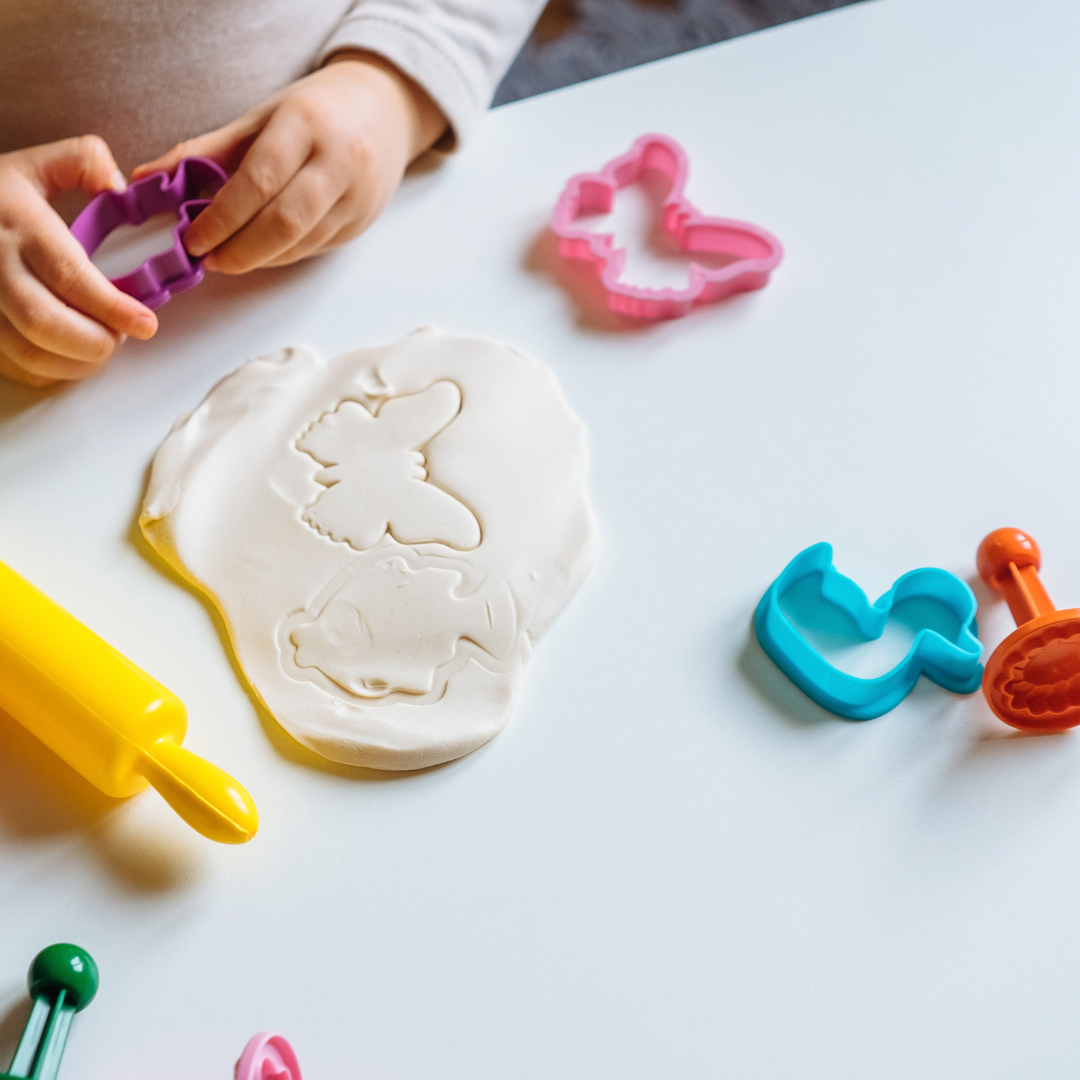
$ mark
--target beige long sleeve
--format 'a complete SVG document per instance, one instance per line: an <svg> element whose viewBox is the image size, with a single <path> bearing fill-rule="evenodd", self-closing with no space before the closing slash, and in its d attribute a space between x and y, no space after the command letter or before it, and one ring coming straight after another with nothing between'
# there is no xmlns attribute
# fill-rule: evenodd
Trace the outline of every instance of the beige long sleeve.
<svg viewBox="0 0 1080 1080"><path fill-rule="evenodd" d="M220 127L311 70L337 49L356 47L379 53L401 68L430 94L450 121L454 137L465 139L476 124L544 3L539 0L277 0L0 0L0 152L90 132L106 138L124 172L182 140Z"/></svg>
<svg viewBox="0 0 1080 1080"><path fill-rule="evenodd" d="M443 110L457 139L466 139L491 101L495 89L541 11L545 0L361 0L353 4L322 50L320 61L343 47L363 47L386 57L423 87Z"/></svg>

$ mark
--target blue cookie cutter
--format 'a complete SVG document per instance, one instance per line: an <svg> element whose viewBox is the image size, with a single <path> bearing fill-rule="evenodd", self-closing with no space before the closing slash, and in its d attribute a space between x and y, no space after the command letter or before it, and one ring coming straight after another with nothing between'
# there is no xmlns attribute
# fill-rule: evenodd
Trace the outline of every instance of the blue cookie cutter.
<svg viewBox="0 0 1080 1080"><path fill-rule="evenodd" d="M939 567L916 569L901 576L887 592L871 605L865 593L854 581L835 570L831 544L819 542L797 555L767 590L756 609L754 624L757 638L766 654L794 684L823 709L852 720L870 720L895 708L911 691L922 674L952 693L971 694L981 685L983 647L977 637L976 616L977 600L967 583ZM821 574L821 598L850 616L866 641L879 639L896 604L913 599L928 599L941 604L958 618L961 628L955 643L936 631L925 627L919 630L906 657L888 673L869 680L841 672L814 649L782 611L779 600L796 583L811 575Z"/></svg>

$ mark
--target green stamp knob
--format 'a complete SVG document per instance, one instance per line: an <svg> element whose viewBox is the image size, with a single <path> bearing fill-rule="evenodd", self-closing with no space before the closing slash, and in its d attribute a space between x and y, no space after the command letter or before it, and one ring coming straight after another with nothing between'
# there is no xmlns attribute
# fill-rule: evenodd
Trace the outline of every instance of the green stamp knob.
<svg viewBox="0 0 1080 1080"><path fill-rule="evenodd" d="M99 976L96 963L86 951L72 944L54 944L41 951L35 958L30 968L28 979L29 990L32 1000L44 995L55 998L61 990L65 991L65 1003L74 1007L75 1011L82 1011L93 999L99 986Z"/></svg>

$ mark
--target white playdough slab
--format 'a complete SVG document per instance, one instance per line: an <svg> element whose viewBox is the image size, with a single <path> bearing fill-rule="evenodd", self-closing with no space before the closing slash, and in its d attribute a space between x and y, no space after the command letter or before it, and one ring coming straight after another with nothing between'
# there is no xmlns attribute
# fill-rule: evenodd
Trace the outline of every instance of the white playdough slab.
<svg viewBox="0 0 1080 1080"><path fill-rule="evenodd" d="M140 522L145 536L169 563L211 597L224 617L241 667L271 714L299 741L332 760L384 769L414 769L461 757L501 731L513 711L532 645L581 583L594 558L595 532L587 495L585 434L546 366L505 344L424 329L389 347L357 350L327 363L308 347L291 348L249 362L216 385L201 405L177 425L156 455Z"/></svg>

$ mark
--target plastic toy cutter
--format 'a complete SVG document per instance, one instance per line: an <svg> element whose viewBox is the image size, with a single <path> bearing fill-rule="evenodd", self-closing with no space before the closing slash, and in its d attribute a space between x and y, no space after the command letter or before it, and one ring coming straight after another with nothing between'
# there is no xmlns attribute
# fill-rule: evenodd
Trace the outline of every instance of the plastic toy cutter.
<svg viewBox="0 0 1080 1080"><path fill-rule="evenodd" d="M757 607L754 623L756 634L765 653L793 683L822 708L851 720L868 720L894 709L913 688L921 674L951 692L968 695L978 689L983 670L980 663L983 647L976 637L976 598L965 582L941 568L921 568L902 575L889 590L872 605L859 585L834 569L830 544L820 542L797 555L765 593ZM894 606L912 599L929 599L942 605L955 615L961 627L954 642L925 626L918 631L906 657L890 671L876 678L865 679L842 672L822 656L802 635L781 608L780 599L794 584L811 575L821 575L821 598L848 615L867 642L881 637Z"/></svg>
<svg viewBox="0 0 1080 1080"><path fill-rule="evenodd" d="M184 247L182 238L194 218L208 206L213 196L227 182L227 174L211 159L191 156L180 161L172 177L164 172L155 172L132 183L124 191L105 191L95 197L71 224L71 233L91 256L109 234L122 225L140 225L160 213L172 213L179 219L173 232L174 242L172 247L149 258L132 272L110 280L117 288L152 308L161 307L176 293L193 287L203 280L204 272L201 259L191 256Z"/></svg>
<svg viewBox="0 0 1080 1080"><path fill-rule="evenodd" d="M577 174L568 181L554 208L551 226L562 256L593 263L605 290L610 309L640 319L665 319L686 315L695 305L763 287L782 259L783 249L777 238L763 228L746 222L703 215L683 195L689 169L687 153L675 139L659 133L640 136L627 153L608 162L599 172ZM661 207L660 225L678 247L689 253L704 252L730 256L730 261L719 267L709 267L693 261L690 265L688 285L683 289L637 287L620 280L625 266L626 249L614 247L614 236L590 231L575 222L582 215L611 212L617 190L634 183L649 169L661 173L670 185Z"/></svg>
<svg viewBox="0 0 1080 1080"><path fill-rule="evenodd" d="M115 798L131 797L151 784L186 822L203 835L218 842L237 844L251 840L258 828L258 813L250 796L233 777L181 746L188 725L185 707L179 699L10 568L0 562L0 706L99 790Z"/></svg>
<svg viewBox="0 0 1080 1080"><path fill-rule="evenodd" d="M290 1044L282 1035L266 1032L262 1032L251 1037L234 1068L234 1080L302 1080L300 1069L296 1056Z"/></svg>

